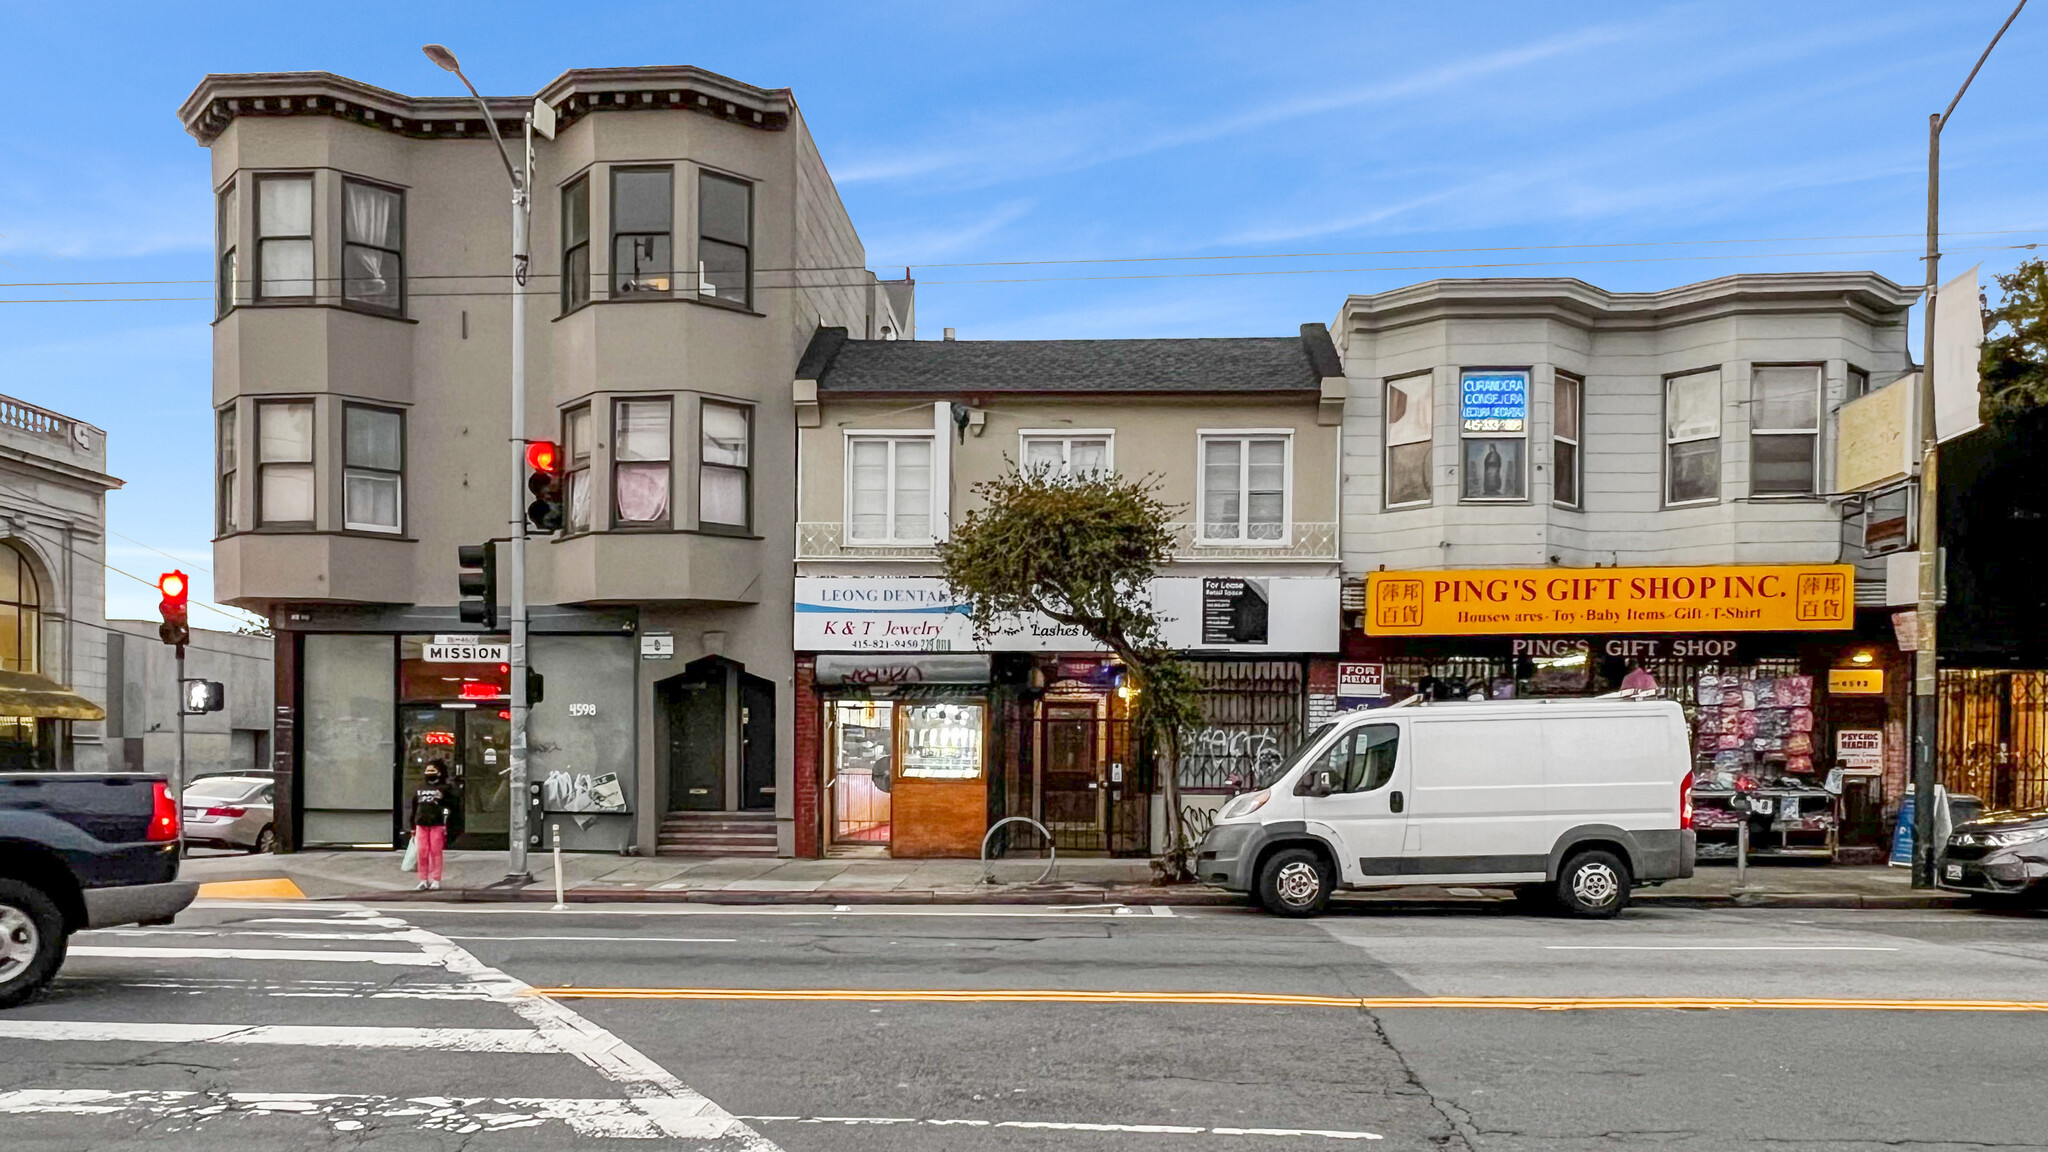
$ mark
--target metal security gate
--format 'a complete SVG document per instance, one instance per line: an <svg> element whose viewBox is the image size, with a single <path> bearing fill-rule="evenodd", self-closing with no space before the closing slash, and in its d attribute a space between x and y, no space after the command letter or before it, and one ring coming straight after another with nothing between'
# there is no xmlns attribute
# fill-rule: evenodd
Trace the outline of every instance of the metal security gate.
<svg viewBox="0 0 2048 1152"><path fill-rule="evenodd" d="M1940 751L1942 783L1949 791L1977 795L1993 808L2020 808L2048 805L2048 672L1959 669L1940 670Z"/></svg>
<svg viewBox="0 0 2048 1152"><path fill-rule="evenodd" d="M1149 809L1150 775L1140 766L1132 721L1104 717L1096 703L1088 701L1062 702L1047 700L1033 721L1031 746L1035 751L1035 796L1038 815L1060 852L1142 855L1148 851L1146 820ZM1042 838L1030 828L1006 829L1009 849L1025 852L1041 846Z"/></svg>
<svg viewBox="0 0 2048 1152"><path fill-rule="evenodd" d="M1306 734L1305 669L1300 661L1192 661L1188 663L1201 683L1202 725L1181 734L1179 780L1183 792L1232 792L1257 788L1270 783L1288 755Z"/></svg>

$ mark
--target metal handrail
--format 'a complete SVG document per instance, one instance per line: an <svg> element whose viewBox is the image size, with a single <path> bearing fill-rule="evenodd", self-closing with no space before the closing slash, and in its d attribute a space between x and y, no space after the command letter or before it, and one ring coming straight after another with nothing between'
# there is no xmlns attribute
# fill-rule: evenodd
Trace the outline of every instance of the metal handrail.
<svg viewBox="0 0 2048 1152"><path fill-rule="evenodd" d="M1023 822L1035 827L1045 839L1050 855L1046 869L1033 884L1043 884L1053 873L1057 863L1057 847L1048 829L1033 818L1021 816L1010 816L999 820L989 828L982 841L981 858L983 865L982 884L996 884L988 852L989 842L997 830L1011 822Z"/></svg>

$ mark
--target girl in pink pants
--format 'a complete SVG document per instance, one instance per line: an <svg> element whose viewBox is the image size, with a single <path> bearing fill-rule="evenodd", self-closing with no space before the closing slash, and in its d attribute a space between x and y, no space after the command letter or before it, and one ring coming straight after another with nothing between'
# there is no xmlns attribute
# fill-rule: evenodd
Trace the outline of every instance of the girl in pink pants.
<svg viewBox="0 0 2048 1152"><path fill-rule="evenodd" d="M412 799L412 821L417 842L417 868L420 879L415 890L436 890L440 888L448 820L453 804L453 793L445 782L445 770L440 760L427 764L423 774L423 782Z"/></svg>

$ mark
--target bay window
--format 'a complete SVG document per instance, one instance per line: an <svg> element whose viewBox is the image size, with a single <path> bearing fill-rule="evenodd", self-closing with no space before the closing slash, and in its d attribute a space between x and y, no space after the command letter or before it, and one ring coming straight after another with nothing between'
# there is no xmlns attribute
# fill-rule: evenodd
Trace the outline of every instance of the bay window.
<svg viewBox="0 0 2048 1152"><path fill-rule="evenodd" d="M238 303L237 243L239 223L236 185L231 181L217 194L217 312L224 314Z"/></svg>
<svg viewBox="0 0 2048 1152"><path fill-rule="evenodd" d="M751 456L751 410L742 406L706 400L700 407L699 525L745 531L750 528Z"/></svg>
<svg viewBox="0 0 2048 1152"><path fill-rule="evenodd" d="M1561 372L1555 375L1553 391L1553 501L1558 505L1575 508L1581 505L1583 468L1580 431L1583 413L1583 380Z"/></svg>
<svg viewBox="0 0 2048 1152"><path fill-rule="evenodd" d="M1822 368L1817 365L1758 365L1752 371L1750 494L1754 495L1814 495L1817 491L1817 456Z"/></svg>
<svg viewBox="0 0 2048 1152"><path fill-rule="evenodd" d="M313 179L311 175L267 175L257 177L257 296L263 299L309 299L314 296Z"/></svg>
<svg viewBox="0 0 2048 1152"><path fill-rule="evenodd" d="M1717 500L1720 493L1721 388L1719 368L1667 378L1665 388L1666 504L1682 504Z"/></svg>
<svg viewBox="0 0 2048 1152"><path fill-rule="evenodd" d="M563 245L561 267L561 310L567 312L588 302L591 294L589 239L589 180L586 175L574 181L564 189L562 195L561 228Z"/></svg>
<svg viewBox="0 0 2048 1152"><path fill-rule="evenodd" d="M1430 470L1433 439L1433 378L1430 372L1387 381L1383 424L1386 442L1384 503L1388 508L1429 504L1432 497Z"/></svg>
<svg viewBox="0 0 2048 1152"><path fill-rule="evenodd" d="M671 291L674 263L672 227L673 212L672 169L662 168L616 168L612 170L612 272L614 296L663 293Z"/></svg>
<svg viewBox="0 0 2048 1152"><path fill-rule="evenodd" d="M623 526L663 526L670 522L672 440L671 431L672 406L668 399L616 400L613 409L613 523Z"/></svg>
<svg viewBox="0 0 2048 1152"><path fill-rule="evenodd" d="M237 417L236 409L231 405L220 410L217 415L217 504L216 527L217 535L227 535L237 528L236 512L238 461L238 446L236 441Z"/></svg>
<svg viewBox="0 0 2048 1152"><path fill-rule="evenodd" d="M586 532L592 527L590 474L591 458L591 408L585 405L565 412L563 439L566 469L564 477L565 527L568 532Z"/></svg>
<svg viewBox="0 0 2048 1152"><path fill-rule="evenodd" d="M403 251L404 205L402 192L354 179L343 179L342 297L347 304L391 314L402 314L404 307L404 272Z"/></svg>
<svg viewBox="0 0 2048 1152"><path fill-rule="evenodd" d="M396 411L351 404L344 407L344 526L351 530L396 533L402 530L403 416Z"/></svg>
<svg viewBox="0 0 2048 1152"><path fill-rule="evenodd" d="M847 539L857 545L921 545L933 542L933 445L930 435L912 436L849 435L847 443Z"/></svg>
<svg viewBox="0 0 2048 1152"><path fill-rule="evenodd" d="M257 406L258 462L257 521L261 526L312 528L315 517L314 406L310 400L260 402Z"/></svg>
<svg viewBox="0 0 2048 1152"><path fill-rule="evenodd" d="M751 184L710 172L701 172L699 188L698 294L746 307L751 307Z"/></svg>
<svg viewBox="0 0 2048 1152"><path fill-rule="evenodd" d="M1201 540L1212 542L1282 543L1288 536L1289 436L1283 433L1206 432L1201 434L1202 479L1199 494L1198 522Z"/></svg>
<svg viewBox="0 0 2048 1152"><path fill-rule="evenodd" d="M1461 499L1468 501L1520 501L1527 497L1527 420L1529 373L1521 370L1467 370L1460 373Z"/></svg>

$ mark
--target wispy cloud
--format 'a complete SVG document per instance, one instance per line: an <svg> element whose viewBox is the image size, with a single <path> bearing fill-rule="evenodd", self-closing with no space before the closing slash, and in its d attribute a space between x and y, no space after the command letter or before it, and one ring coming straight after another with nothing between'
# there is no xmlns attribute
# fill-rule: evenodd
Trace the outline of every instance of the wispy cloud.
<svg viewBox="0 0 2048 1152"><path fill-rule="evenodd" d="M873 257L905 255L930 263L961 253L1002 232L1012 224L1028 216L1036 205L1031 199L1014 199L994 206L989 210L938 221L923 221L909 229L877 231L865 245L871 256L870 263L885 267L887 263Z"/></svg>
<svg viewBox="0 0 2048 1152"><path fill-rule="evenodd" d="M211 248L213 212L203 170L196 175L188 168L138 168L102 161L45 163L30 157L12 156L7 162L8 175L0 178L0 250L19 271L60 266L61 261L136 257L205 250Z"/></svg>

